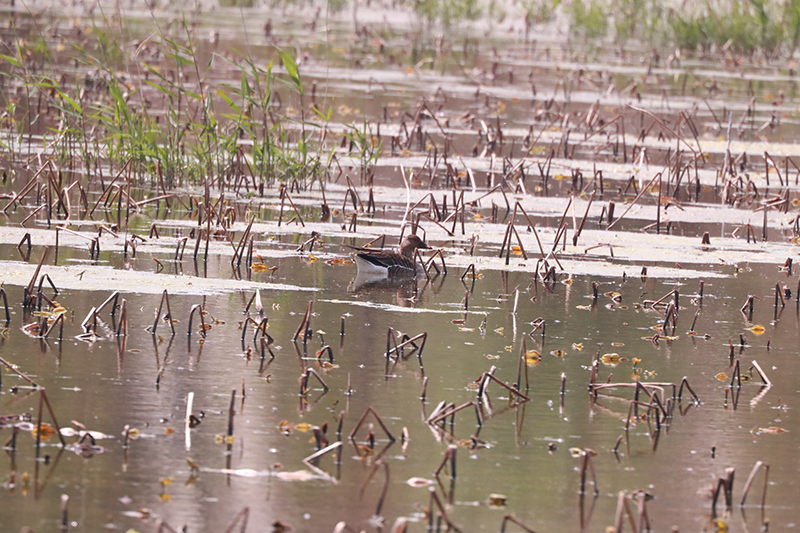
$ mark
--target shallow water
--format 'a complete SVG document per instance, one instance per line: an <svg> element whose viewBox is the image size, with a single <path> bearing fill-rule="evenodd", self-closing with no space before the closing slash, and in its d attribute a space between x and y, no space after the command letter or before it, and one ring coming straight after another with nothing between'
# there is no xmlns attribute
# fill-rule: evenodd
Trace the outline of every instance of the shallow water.
<svg viewBox="0 0 800 533"><path fill-rule="evenodd" d="M590 303L591 280L581 275L548 290L524 274L483 273L470 296L467 319L462 325L464 287L456 271L414 292L412 285L352 292L353 266L335 266L289 258L278 261L277 279L319 289L314 293L262 290L277 358L261 362L256 349L248 361L239 326L251 291L170 298L178 332L173 339L162 322L155 338L146 331L159 298L127 291L130 329L122 349L110 338L91 343L75 340L81 318L108 296L105 292L67 291L57 297L75 318L66 325L63 342L35 340L21 332L22 310L14 304L10 332L2 344L2 356L45 387L62 427L75 420L112 437L98 442L106 451L86 459L48 443L49 464L39 464L39 495L34 488L34 440L22 433L14 457L16 486L9 483L0 520L12 531L26 524L36 530L56 527L60 494L70 494L70 517L79 532L106 527L148 529L157 517L190 530L221 530L246 505L257 529L276 520L300 530L331 530L339 520L367 530L385 474L379 470L360 499L358 494L376 460L346 438L368 406L374 408L397 438L406 427L411 440L391 445L380 458L390 467L389 490L381 513L390 524L398 515L420 521L428 500L426 489L407 486L411 477L431 478L449 442L459 443L454 499L447 515L462 530L495 530L504 513L512 513L536 530L579 529L579 459L570 457L569 447L593 448L600 496L583 501L588 530L613 524L617 491L642 489L656 497L646 506L654 529L699 530L710 516L710 501L699 494L729 467L736 468L735 501L739 500L744 478L757 459L772 464L766 518L785 529L793 522L794 465L785 453L792 433L800 430L790 417L798 370L796 356L798 314L792 301L774 324L769 296L775 281L786 282L786 275L768 267L707 283L695 337L686 336L696 305L689 301L697 282L628 278L597 278L603 291L620 291L619 305L602 295L595 310L577 309ZM629 382L635 357L646 381L677 382L686 375L702 401L682 416L678 410L658 436L656 451L643 420L631 427L616 456L609 452L624 433L627 402L603 398L593 405L587 394L588 366L596 355L614 352L628 360L613 368L600 364L600 377ZM541 362L529 369L531 402L509 408L507 391L490 386L492 415L479 430L471 409L458 413L446 439L421 420L421 408L429 413L440 400L461 404L475 399L474 380L494 365L501 380L515 382L520 336L539 315L547 320L546 336L526 337L527 347L541 352ZM342 465L327 456L318 465L332 476L290 481L275 476L307 469L301 460L316 450L310 431L281 431L280 423L327 425L332 442L339 412L344 411ZM655 312L634 308L636 302L665 294L677 284L683 296L677 338L655 346L646 339L661 320ZM428 381L426 403L421 407L422 373L414 356L387 370L384 354L387 327L413 334L429 332L422 359ZM305 364L317 370L331 389L325 394L316 383L304 402L297 393L301 364L291 339L309 300L313 300L312 338L308 341ZM736 407L715 374L728 371L729 340L745 371L757 359L774 384L765 394L756 383L744 382ZM36 415L37 398L18 377L3 371L4 412ZM216 321L203 343L185 332L189 306L202 302ZM191 450L185 450L183 422L188 392L195 392L194 413L206 415L191 433ZM749 293L760 296L753 322L766 325L766 334L754 336L738 308ZM233 445L229 455L219 437L225 433L232 390L237 396ZM324 344L331 345L336 367L323 372L313 354ZM125 424L140 430L142 435L123 450L121 436ZM501 511L485 505L490 493L503 493L508 501ZM776 426L788 431L782 434L754 434L753 429ZM476 433L485 445L475 449L463 448ZM377 451L389 443L375 424ZM760 511L751 508L746 521L755 529ZM562 410L559 393L561 373L567 381ZM21 300L20 288L7 288L12 303ZM515 288L521 289L516 317L512 314ZM739 333L746 334L749 346L739 352ZM194 476L186 460L189 456L201 469ZM747 502L759 502L759 481ZM153 514L146 520L136 514L145 507ZM27 490L21 480L25 471L31 476ZM345 319L345 336L339 334L342 315ZM175 478L162 489L159 479ZM731 521L743 519L737 508ZM363 428L356 441L363 446Z"/></svg>

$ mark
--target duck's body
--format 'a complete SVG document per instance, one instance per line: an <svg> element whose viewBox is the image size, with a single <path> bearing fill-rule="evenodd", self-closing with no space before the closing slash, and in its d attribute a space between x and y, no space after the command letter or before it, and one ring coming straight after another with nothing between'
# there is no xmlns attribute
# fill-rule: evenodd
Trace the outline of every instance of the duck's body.
<svg viewBox="0 0 800 533"><path fill-rule="evenodd" d="M421 262L415 260L415 253L417 249L429 249L430 247L416 235L412 234L405 237L401 244L399 252L391 250L363 248L356 248L357 252L354 257L359 276L366 277L383 277L392 278L411 277L424 274L424 267Z"/></svg>

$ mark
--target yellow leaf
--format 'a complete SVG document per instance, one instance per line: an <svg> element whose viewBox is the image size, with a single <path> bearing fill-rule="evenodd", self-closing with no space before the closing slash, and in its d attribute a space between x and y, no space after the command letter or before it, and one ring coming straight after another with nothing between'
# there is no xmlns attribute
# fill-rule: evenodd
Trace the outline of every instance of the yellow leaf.
<svg viewBox="0 0 800 533"><path fill-rule="evenodd" d="M265 272L269 269L268 268L267 266L261 263L254 263L251 268L252 271L258 273Z"/></svg>
<svg viewBox="0 0 800 533"><path fill-rule="evenodd" d="M727 373L722 372L715 375L715 378L721 381L723 381L727 380L728 376Z"/></svg>
<svg viewBox="0 0 800 533"><path fill-rule="evenodd" d="M779 427L769 427L765 428L758 428L756 433L778 434L786 433L788 431L784 429Z"/></svg>
<svg viewBox="0 0 800 533"><path fill-rule="evenodd" d="M42 422L37 431L37 426L34 426L32 430L32 435L35 439L38 433L40 440L45 441L49 440L55 433L54 428L49 424Z"/></svg>
<svg viewBox="0 0 800 533"><path fill-rule="evenodd" d="M552 355L558 357L564 357L568 354L565 351L561 350L554 350L549 353Z"/></svg>
<svg viewBox="0 0 800 533"><path fill-rule="evenodd" d="M572 349L574 350L581 351L583 350L583 344L581 343L573 343L572 345Z"/></svg>
<svg viewBox="0 0 800 533"><path fill-rule="evenodd" d="M504 329L503 327L499 327L494 330L494 332L498 334L503 335L504 331Z"/></svg>
<svg viewBox="0 0 800 533"><path fill-rule="evenodd" d="M537 365L540 361L541 357L540 353L535 350L527 350L525 357L525 361L528 366L533 366Z"/></svg>
<svg viewBox="0 0 800 533"><path fill-rule="evenodd" d="M755 325L750 328L751 332L756 335L763 335L766 331L764 326L762 325Z"/></svg>

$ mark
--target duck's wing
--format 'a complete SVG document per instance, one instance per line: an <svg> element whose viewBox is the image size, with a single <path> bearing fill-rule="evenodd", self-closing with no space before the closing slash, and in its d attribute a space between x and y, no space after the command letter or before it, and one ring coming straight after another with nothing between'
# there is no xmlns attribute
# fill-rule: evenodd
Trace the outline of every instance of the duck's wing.
<svg viewBox="0 0 800 533"><path fill-rule="evenodd" d="M416 275L417 267L414 261L395 252L384 250L371 250L356 254L356 256L375 269L386 269L388 275L392 276L405 275Z"/></svg>

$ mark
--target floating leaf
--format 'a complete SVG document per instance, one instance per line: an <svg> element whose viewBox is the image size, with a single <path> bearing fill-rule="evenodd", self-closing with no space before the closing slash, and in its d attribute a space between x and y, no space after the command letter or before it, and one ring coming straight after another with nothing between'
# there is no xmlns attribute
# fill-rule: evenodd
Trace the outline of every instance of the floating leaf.
<svg viewBox="0 0 800 533"><path fill-rule="evenodd" d="M580 310L590 310L593 308L589 305L577 305L576 308Z"/></svg>
<svg viewBox="0 0 800 533"><path fill-rule="evenodd" d="M623 347L625 344L621 342L613 342L612 341L611 346L618 347Z"/></svg>
<svg viewBox="0 0 800 533"><path fill-rule="evenodd" d="M352 265L353 261L347 258L335 258L330 260L326 261L326 264L333 265Z"/></svg>
<svg viewBox="0 0 800 533"><path fill-rule="evenodd" d="M423 487L431 485L434 483L432 480L424 478L418 477L412 477L407 480L407 484L412 487Z"/></svg>
<svg viewBox="0 0 800 533"><path fill-rule="evenodd" d="M573 350L582 351L583 349L583 344L581 343L573 343L571 347L572 347Z"/></svg>
<svg viewBox="0 0 800 533"><path fill-rule="evenodd" d="M770 434L781 434L787 432L787 430L782 428L773 426L773 427L760 428L756 428L750 433L759 434L763 433Z"/></svg>
<svg viewBox="0 0 800 533"><path fill-rule="evenodd" d="M533 366L537 365L540 361L541 357L540 353L535 350L527 350L525 357L525 361L528 366Z"/></svg>
<svg viewBox="0 0 800 533"><path fill-rule="evenodd" d="M267 265L265 265L261 263L254 263L251 268L252 271L256 273L266 272L268 269Z"/></svg>
<svg viewBox="0 0 800 533"><path fill-rule="evenodd" d="M504 334L504 329L503 327L499 327L494 330L495 333L502 335Z"/></svg>
<svg viewBox="0 0 800 533"><path fill-rule="evenodd" d="M759 336L764 334L766 330L764 326L762 325L755 325L750 328L750 331L754 334Z"/></svg>
<svg viewBox="0 0 800 533"><path fill-rule="evenodd" d="M56 433L53 427L49 424L45 423L40 423L38 431L36 425L32 429L32 437L37 438L38 433L40 440L45 441L49 440Z"/></svg>
<svg viewBox="0 0 800 533"><path fill-rule="evenodd" d="M475 330L475 328L461 327L460 326L459 331L466 332L474 332Z"/></svg>
<svg viewBox="0 0 800 533"><path fill-rule="evenodd" d="M728 374L723 372L722 372L715 375L715 378L721 381L726 381L728 377Z"/></svg>
<svg viewBox="0 0 800 533"><path fill-rule="evenodd" d="M507 497L502 494L493 494L488 495L487 502L490 508L501 508L506 505Z"/></svg>
<svg viewBox="0 0 800 533"><path fill-rule="evenodd" d="M622 362L622 358L616 353L609 353L601 356L601 363L608 365L617 365Z"/></svg>
<svg viewBox="0 0 800 533"><path fill-rule="evenodd" d="M562 358L566 356L567 354L565 351L561 350L554 350L550 352L551 355Z"/></svg>

